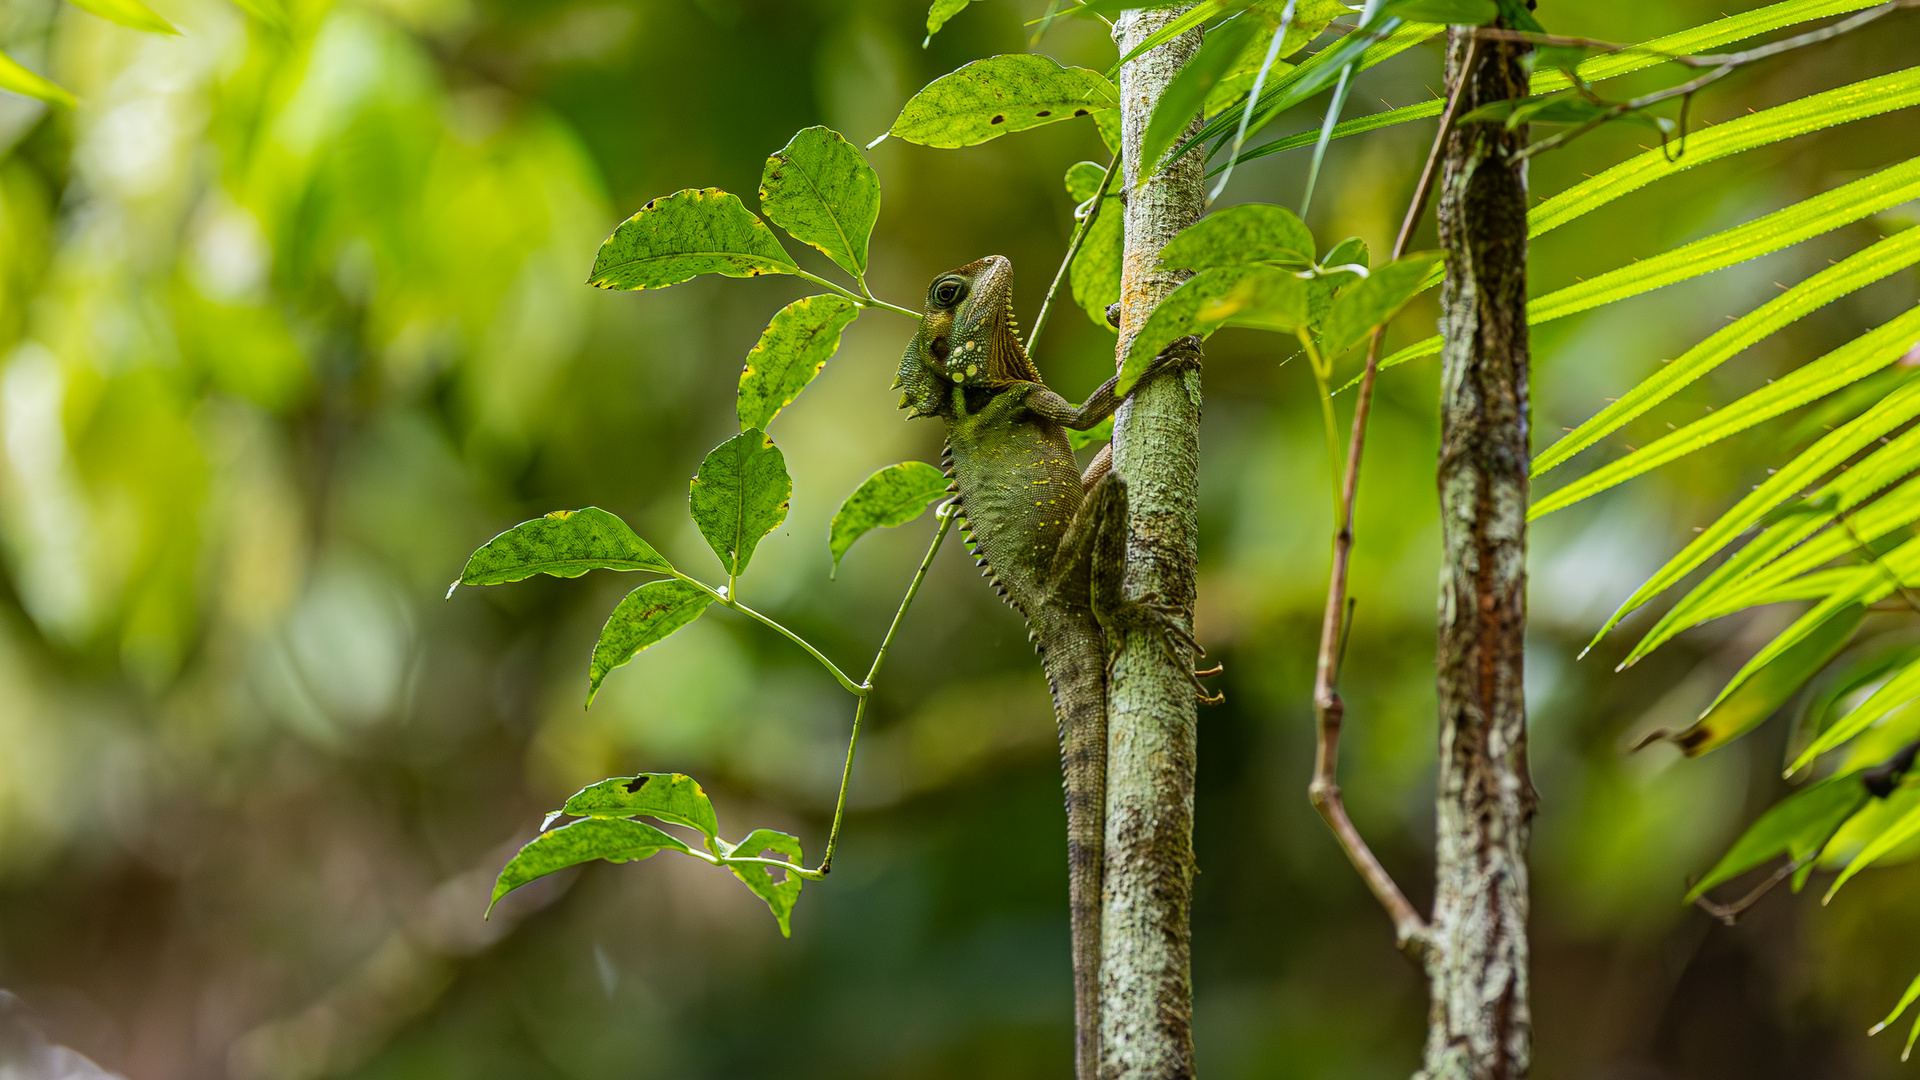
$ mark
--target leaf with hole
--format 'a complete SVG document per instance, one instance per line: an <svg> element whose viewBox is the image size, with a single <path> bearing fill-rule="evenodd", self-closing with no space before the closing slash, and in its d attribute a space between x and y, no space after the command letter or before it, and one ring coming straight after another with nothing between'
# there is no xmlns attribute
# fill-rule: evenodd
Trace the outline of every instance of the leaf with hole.
<svg viewBox="0 0 1920 1080"><path fill-rule="evenodd" d="M744 574L758 542L785 520L793 487L781 452L760 428L749 428L708 453L690 487L691 515L731 579Z"/></svg>
<svg viewBox="0 0 1920 1080"><path fill-rule="evenodd" d="M727 861L727 868L754 893L765 901L778 923L783 936L790 937L790 916L804 881L793 872L779 871L782 877L776 878L774 868L758 863L742 863ZM798 839L786 833L759 828L730 850L730 858L762 858L767 850L790 857L792 863L797 866L802 862L802 850Z"/></svg>
<svg viewBox="0 0 1920 1080"><path fill-rule="evenodd" d="M686 189L652 201L620 225L600 248L588 284L601 288L627 290L665 288L709 272L734 277L792 273L797 268L770 229L733 195L715 188Z"/></svg>
<svg viewBox="0 0 1920 1080"><path fill-rule="evenodd" d="M765 216L797 239L817 249L856 279L864 279L868 264L869 239L879 211L881 192L877 175L857 148L837 132L820 125L800 130L784 148L767 158L758 193Z"/></svg>
<svg viewBox="0 0 1920 1080"><path fill-rule="evenodd" d="M831 521L829 543L834 572L842 558L855 541L874 528L895 527L917 518L927 507L945 496L948 480L940 469L922 462L910 461L884 467L870 475L843 503Z"/></svg>
<svg viewBox="0 0 1920 1080"><path fill-rule="evenodd" d="M495 537L472 554L458 579L449 587L448 596L460 584L482 586L520 581L540 573L563 578L578 577L594 569L670 574L674 568L620 518L594 506L574 511L557 511L517 525Z"/></svg>
<svg viewBox="0 0 1920 1080"><path fill-rule="evenodd" d="M588 786L568 799L560 813L580 817L621 818L643 815L701 831L709 849L719 854L717 817L710 800L699 783L682 773L642 773L631 777L616 777Z"/></svg>
<svg viewBox="0 0 1920 1080"><path fill-rule="evenodd" d="M1006 134L1118 107L1118 92L1112 82L1098 73L1084 68L1064 67L1047 56L1022 53L996 56L975 61L927 85L909 100L888 133L912 143L942 148L973 146Z"/></svg>
<svg viewBox="0 0 1920 1080"><path fill-rule="evenodd" d="M698 618L714 600L713 594L693 583L677 579L650 582L632 591L617 606L603 627L590 661L590 688L586 703L590 706L602 683L611 671L629 662L641 652Z"/></svg>
<svg viewBox="0 0 1920 1080"><path fill-rule="evenodd" d="M544 832L522 848L499 873L487 911L508 893L536 879L572 866L600 859L615 863L644 860L664 850L693 853L684 842L652 825L631 819L590 817Z"/></svg>
<svg viewBox="0 0 1920 1080"><path fill-rule="evenodd" d="M795 301L776 313L747 357L738 382L736 410L741 429L766 429L772 420L803 391L836 352L844 330L861 312L857 303L836 294L824 294Z"/></svg>

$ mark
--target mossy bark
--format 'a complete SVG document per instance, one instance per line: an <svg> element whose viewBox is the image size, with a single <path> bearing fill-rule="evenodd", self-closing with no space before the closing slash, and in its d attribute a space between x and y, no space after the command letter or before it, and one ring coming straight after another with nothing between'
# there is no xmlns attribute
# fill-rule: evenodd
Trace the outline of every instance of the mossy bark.
<svg viewBox="0 0 1920 1080"><path fill-rule="evenodd" d="M1438 215L1442 243L1449 256L1443 296L1442 432L1438 476L1444 555L1440 586L1438 689L1440 729L1435 898L1428 958L1431 1004L1424 1080L1517 1080L1528 1072L1532 1036L1528 992L1528 842L1535 797L1528 770L1523 678L1529 443L1528 329L1526 319L1526 167L1516 156L1527 135L1494 122L1461 124L1447 141ZM1461 86L1460 112L1528 93L1521 44L1472 40L1455 31L1448 45L1448 83Z"/></svg>
<svg viewBox="0 0 1920 1080"><path fill-rule="evenodd" d="M1113 663L1110 687L1102 933L1100 1077L1104 1080L1160 1080L1193 1076L1189 927L1193 871L1192 836L1197 702L1188 670L1154 636L1129 634ZM1198 371L1180 368L1150 378L1115 416L1114 467L1129 483L1130 506L1126 576L1129 589L1190 614L1195 591L1197 481L1200 384ZM1163 246L1204 212L1202 156L1190 155L1138 186L1141 138L1165 87L1201 43L1198 31L1179 36L1126 65L1119 74L1123 127L1122 174L1126 199L1119 356L1158 304L1185 276L1155 270ZM1112 34L1122 54L1184 11L1184 7L1123 12Z"/></svg>

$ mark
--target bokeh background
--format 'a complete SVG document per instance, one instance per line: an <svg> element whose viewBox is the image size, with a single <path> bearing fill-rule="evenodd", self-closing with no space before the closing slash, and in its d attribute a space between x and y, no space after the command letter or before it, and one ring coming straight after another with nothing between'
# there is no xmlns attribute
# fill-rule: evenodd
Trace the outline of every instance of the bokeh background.
<svg viewBox="0 0 1920 1080"><path fill-rule="evenodd" d="M1046 688L1021 630L955 546L942 554L878 693L833 878L806 888L785 941L762 905L725 874L674 856L556 876L480 917L494 872L573 789L633 770L691 772L714 795L728 834L770 825L822 846L852 702L796 649L747 622L716 612L617 673L583 712L588 650L630 578L610 574L443 594L469 550L510 524L556 508L608 507L695 574L716 569L685 513L686 483L706 450L731 434L738 364L798 279L701 279L662 293L603 293L582 285L600 239L653 195L714 185L752 198L764 158L804 125L827 123L864 145L917 87L973 58L1025 48L1038 0L977 2L924 49L921 0L295 0L278 28L220 0L153 0L183 36L144 36L51 0L7 0L0 45L81 95L72 113L0 95L0 977L58 1041L135 1080L381 1078L1064 1077L1070 1068L1063 816ZM1612 605L1823 420L1816 412L1780 421L1544 521L1535 530L1529 682L1540 809L1535 850L1536 1075L1565 1079L1903 1076L1894 1037L1864 1037L1920 965L1913 868L1870 873L1828 909L1782 891L1728 929L1678 901L1741 826L1776 798L1785 721L1699 761L1624 749L1635 734L1688 717L1752 648L1769 615L1707 627L1616 675L1630 632L1574 659ZM1199 1066L1212 1078L1403 1078L1417 1065L1425 989L1307 803L1311 668L1332 516L1311 373L1273 339L1237 330L1215 337L1207 358L1199 636L1225 665L1226 704L1202 712L1194 965ZM1344 778L1355 817L1420 903L1430 891L1437 366L1430 360L1383 377L1361 501ZM935 425L904 422L887 387L912 324L870 311L814 386L772 426L796 478L792 509L742 588L851 669L869 657L932 529L930 519L863 538L831 581L825 527L838 502L874 467L939 452ZM886 141L869 153L886 193L873 251L875 290L912 307L932 274L994 251L1014 258L1027 323L1070 230L1065 168L1105 154L1085 121L946 152ZM1895 112L1688 172L1555 233L1535 248L1536 286L1549 289L1773 210L1920 151L1914 117ZM1913 218L1896 213L1701 280L1545 327L1536 335L1536 443L1542 445L1724 321ZM1604 459L1822 352L1915 299L1911 270L1814 314L1681 394L1582 461ZM1429 122L1336 143L1308 220L1325 244L1354 233L1385 249L1432 135ZM1694 112L1709 122L1920 62L1920 17L1904 12L1846 40L1744 71L1711 89ZM1638 41L1719 16L1718 1L1542 2L1553 30ZM1111 335L1070 305L1058 310L1038 356L1052 383L1077 398L1111 371ZM1441 84L1431 44L1362 77L1350 113L1426 100ZM1640 149L1634 128L1535 159L1534 190L1549 194ZM1307 162L1295 151L1241 168L1226 199L1298 204ZM1102 70L1114 55L1098 24L1062 21L1040 48ZM1431 297L1398 324L1396 341L1431 332Z"/></svg>

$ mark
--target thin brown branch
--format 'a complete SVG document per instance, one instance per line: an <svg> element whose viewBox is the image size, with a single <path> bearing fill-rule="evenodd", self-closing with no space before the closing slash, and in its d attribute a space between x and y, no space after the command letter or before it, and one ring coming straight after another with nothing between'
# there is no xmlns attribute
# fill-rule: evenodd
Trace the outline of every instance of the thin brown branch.
<svg viewBox="0 0 1920 1080"><path fill-rule="evenodd" d="M1359 472L1385 328L1372 333L1356 402L1337 514L1339 525L1334 540L1330 578L1316 669L1314 700L1317 722L1315 765L1309 795L1351 862L1394 923L1397 943L1408 955L1417 959L1430 947L1427 924L1376 857L1347 814L1336 777L1339 740L1345 705L1336 688L1347 627L1344 616L1350 609L1347 595ZM1446 141L1456 119L1462 89L1454 87L1388 261L1401 258L1425 209ZM1469 43L1469 65L1478 41Z"/></svg>
<svg viewBox="0 0 1920 1080"><path fill-rule="evenodd" d="M1072 262L1081 249L1109 195L1112 181L1120 162L1117 152L1111 159L1100 187L1092 199L1092 205L1086 216L1078 221L1068 248L1043 300L1026 344L1026 351L1032 356L1060 286L1069 273Z"/></svg>
<svg viewBox="0 0 1920 1080"><path fill-rule="evenodd" d="M1694 903L1702 910L1727 926L1734 926L1742 914L1795 872L1804 864L1805 860L1789 860L1781 866L1770 876L1740 898L1727 904L1716 903L1704 895L1697 897Z"/></svg>

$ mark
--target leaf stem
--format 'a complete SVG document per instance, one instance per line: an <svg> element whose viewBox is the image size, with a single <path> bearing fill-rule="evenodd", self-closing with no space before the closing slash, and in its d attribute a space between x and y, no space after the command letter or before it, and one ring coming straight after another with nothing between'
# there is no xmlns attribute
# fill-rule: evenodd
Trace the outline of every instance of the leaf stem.
<svg viewBox="0 0 1920 1080"><path fill-rule="evenodd" d="M1338 441L1337 421L1332 405L1332 393L1330 387L1330 371L1326 361L1313 342L1310 332L1305 328L1296 329L1296 336L1306 353L1318 389L1327 448L1333 500L1336 514L1341 511L1343 499L1341 457Z"/></svg>
<svg viewBox="0 0 1920 1080"><path fill-rule="evenodd" d="M798 645L827 669L844 688L858 697L864 698L869 688L856 683L806 640L774 620L732 598L731 587L724 593L676 570L671 576L697 587L711 596L719 603L767 626Z"/></svg>
<svg viewBox="0 0 1920 1080"><path fill-rule="evenodd" d="M1355 408L1343 479L1336 500L1336 530L1316 668L1313 703L1316 715L1316 749L1309 796L1350 861L1393 922L1399 948L1417 961L1432 949L1429 926L1375 856L1347 813L1337 779L1338 746L1346 707L1336 687L1348 623L1347 587L1354 536L1354 512L1366 431L1385 327L1372 332ZM1400 259L1424 210L1468 80L1464 76L1453 87L1433 143L1388 261ZM1470 41L1460 70L1471 73L1480 42Z"/></svg>
<svg viewBox="0 0 1920 1080"><path fill-rule="evenodd" d="M1063 259L1049 287L1026 343L1026 351L1031 356L1050 312L1054 299L1063 279L1068 275L1072 261L1076 257L1106 201L1113 177L1118 170L1119 155L1115 154L1110 161L1100 187L1093 197L1091 210L1078 223Z"/></svg>
<svg viewBox="0 0 1920 1080"><path fill-rule="evenodd" d="M951 502L941 506L936 512L939 523L932 541L906 592L868 672L864 692L859 695L828 840L817 874L822 877L829 873L843 819L860 728L869 695L899 628L921 585L957 514Z"/></svg>
<svg viewBox="0 0 1920 1080"><path fill-rule="evenodd" d="M795 266L790 273L815 283L855 302L858 306L883 309L897 313L917 321L921 319L921 314L874 297L862 278L859 282L861 292L856 292L827 279Z"/></svg>

